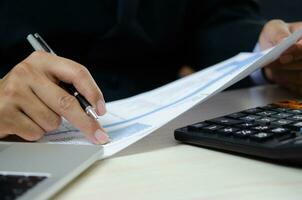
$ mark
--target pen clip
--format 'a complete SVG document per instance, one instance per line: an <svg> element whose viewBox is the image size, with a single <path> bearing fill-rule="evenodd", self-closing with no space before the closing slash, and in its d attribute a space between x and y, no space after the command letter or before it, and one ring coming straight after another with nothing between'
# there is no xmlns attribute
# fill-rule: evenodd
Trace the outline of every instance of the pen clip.
<svg viewBox="0 0 302 200"><path fill-rule="evenodd" d="M40 44L46 52L48 52L52 54L56 54L55 53L49 46L41 36L37 33L36 32L33 36Z"/></svg>

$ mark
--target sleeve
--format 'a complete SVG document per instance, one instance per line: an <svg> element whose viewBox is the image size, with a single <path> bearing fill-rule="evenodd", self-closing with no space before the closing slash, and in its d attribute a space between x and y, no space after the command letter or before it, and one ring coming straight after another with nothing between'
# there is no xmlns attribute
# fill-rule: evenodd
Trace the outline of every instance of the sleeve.
<svg viewBox="0 0 302 200"><path fill-rule="evenodd" d="M260 16L260 9L256 0L209 0L207 1L193 1L196 3L191 3L191 20L192 34L191 39L188 43L188 56L190 64L198 69L213 65L214 64L231 57L241 52L251 52L254 48L265 22ZM253 82L250 77L240 82L239 86L249 86L253 84Z"/></svg>
<svg viewBox="0 0 302 200"><path fill-rule="evenodd" d="M250 75L250 77L255 85L260 85L267 84L269 83L266 77L265 77L263 68L259 69L254 72ZM260 46L258 42L255 47L253 52L260 52Z"/></svg>

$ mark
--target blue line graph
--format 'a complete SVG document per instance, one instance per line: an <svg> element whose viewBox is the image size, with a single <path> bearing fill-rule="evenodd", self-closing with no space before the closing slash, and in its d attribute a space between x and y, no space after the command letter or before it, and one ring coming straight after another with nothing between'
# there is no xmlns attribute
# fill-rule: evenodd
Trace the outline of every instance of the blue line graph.
<svg viewBox="0 0 302 200"><path fill-rule="evenodd" d="M135 123L121 129L116 130L108 132L109 135L112 140L115 141L119 140L123 138L126 138L145 129L150 127L151 126L139 123Z"/></svg>
<svg viewBox="0 0 302 200"><path fill-rule="evenodd" d="M186 96L179 99L171 103L155 109L146 113L133 117L129 119L118 122L112 123L113 124L104 125L104 128L109 128L111 127L120 125L145 117L149 115L157 112L174 105L183 101L189 98L199 92L211 86L221 79L237 70L239 68L246 66L246 65L251 63L262 56L264 55L262 53L258 53L241 61L236 61L223 65L216 70L219 71L229 69L224 74L210 81L204 85L192 92Z"/></svg>

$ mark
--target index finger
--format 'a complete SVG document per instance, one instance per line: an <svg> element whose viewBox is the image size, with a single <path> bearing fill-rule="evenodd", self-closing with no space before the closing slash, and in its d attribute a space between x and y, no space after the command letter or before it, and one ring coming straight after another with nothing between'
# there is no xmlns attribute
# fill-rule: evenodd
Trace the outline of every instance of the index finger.
<svg viewBox="0 0 302 200"><path fill-rule="evenodd" d="M279 59L281 64L288 64L294 62L300 61L302 58L302 44L299 40L299 42L295 44L282 54Z"/></svg>
<svg viewBox="0 0 302 200"><path fill-rule="evenodd" d="M290 35L291 35L288 24L284 22L281 20L273 20L269 27L267 31L267 35L268 39L272 42L273 46L277 45L278 44L284 40L284 39Z"/></svg>
<svg viewBox="0 0 302 200"><path fill-rule="evenodd" d="M31 82L30 86L38 97L51 109L59 115L64 117L66 119L76 127L80 129L86 136L89 140L96 144L103 144L108 142L109 140L108 136L97 121L86 114L75 97L69 94L59 86L49 80L45 77L40 77L40 82ZM39 83L43 83L44 84L39 84Z"/></svg>
<svg viewBox="0 0 302 200"><path fill-rule="evenodd" d="M294 32L302 28L302 22L294 22L289 24L289 29L290 27L291 32Z"/></svg>
<svg viewBox="0 0 302 200"><path fill-rule="evenodd" d="M105 107L105 103L102 92L99 88L91 75L87 69L83 66L71 60L48 53L40 51L36 51L29 57L24 61L35 66L39 66L39 69L45 72L50 78L65 82L66 83L73 84L80 94L81 94L95 107L96 107L99 115L103 115L106 111Z"/></svg>

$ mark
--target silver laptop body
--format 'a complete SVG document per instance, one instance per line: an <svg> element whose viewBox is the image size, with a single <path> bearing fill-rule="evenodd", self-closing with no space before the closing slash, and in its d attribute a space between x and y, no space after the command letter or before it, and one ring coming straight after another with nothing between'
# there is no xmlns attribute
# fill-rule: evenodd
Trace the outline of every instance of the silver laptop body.
<svg viewBox="0 0 302 200"><path fill-rule="evenodd" d="M42 176L47 177L30 189L18 198L23 200L46 199L50 197L87 168L102 156L103 152L101 146L91 145L74 145L54 144L11 142L0 142L0 175L8 175Z"/></svg>

